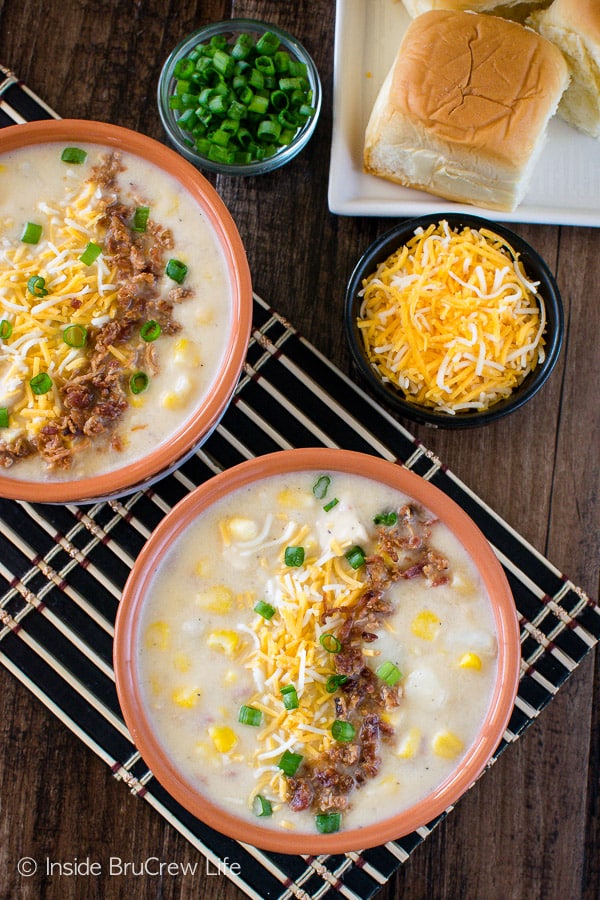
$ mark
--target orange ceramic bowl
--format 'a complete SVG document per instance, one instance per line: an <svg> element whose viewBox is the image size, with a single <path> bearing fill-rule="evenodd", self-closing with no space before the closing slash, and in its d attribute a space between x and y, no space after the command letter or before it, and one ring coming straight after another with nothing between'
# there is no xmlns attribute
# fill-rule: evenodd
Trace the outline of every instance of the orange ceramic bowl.
<svg viewBox="0 0 600 900"><path fill-rule="evenodd" d="M218 368L201 402L172 434L141 457L125 465L119 465L118 453L111 453L115 465L108 473L61 481L49 479L40 471L40 480L25 480L18 477L6 476L0 467L0 497L40 502L87 502L119 496L146 486L167 474L179 465L210 435L225 411L235 388L244 362L250 334L252 315L252 293L250 272L244 248L235 223L220 197L201 173L178 154L161 143L137 132L110 124L91 121L62 119L29 123L3 129L0 149L1 153L39 145L56 144L61 147L86 143L130 153L159 168L181 184L189 196L198 206L222 252L226 280L229 284L231 297L230 329Z"/></svg>
<svg viewBox="0 0 600 900"><path fill-rule="evenodd" d="M501 740L512 711L517 690L520 665L520 641L515 605L503 570L481 531L459 506L436 487L402 467L376 457L350 451L320 448L283 451L249 460L210 479L178 503L159 525L138 557L124 589L117 616L114 649L114 661L117 690L124 717L137 748L158 780L184 808L214 829L233 838L267 850L286 853L327 854L359 850L399 838L432 821L460 798L485 768ZM211 506L234 491L271 476L312 470L316 473L347 473L365 476L408 495L440 519L459 540L477 567L490 598L497 641L497 673L485 719L471 745L448 778L417 804L368 826L327 834L310 834L271 829L237 817L203 796L171 761L161 738L148 719L140 685L139 654L142 613L154 575L169 547Z"/></svg>

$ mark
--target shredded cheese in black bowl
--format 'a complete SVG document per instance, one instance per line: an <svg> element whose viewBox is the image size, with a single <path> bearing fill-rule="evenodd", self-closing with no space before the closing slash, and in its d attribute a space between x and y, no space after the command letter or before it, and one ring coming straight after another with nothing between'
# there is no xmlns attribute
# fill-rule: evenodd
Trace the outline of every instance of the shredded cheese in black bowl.
<svg viewBox="0 0 600 900"><path fill-rule="evenodd" d="M345 325L350 348L358 370L374 393L399 415L433 427L472 427L492 422L521 407L538 392L556 365L563 339L564 319L560 293L548 266L535 250L516 233L503 226L469 214L432 214L400 223L373 243L360 259L347 285L345 305Z"/></svg>

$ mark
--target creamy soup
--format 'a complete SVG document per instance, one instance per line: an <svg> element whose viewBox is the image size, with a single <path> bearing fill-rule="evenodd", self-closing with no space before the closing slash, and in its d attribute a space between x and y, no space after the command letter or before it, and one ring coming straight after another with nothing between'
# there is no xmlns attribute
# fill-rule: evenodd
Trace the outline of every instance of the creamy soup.
<svg viewBox="0 0 600 900"><path fill-rule="evenodd" d="M328 832L367 825L411 806L444 781L475 739L488 707L496 671L497 647L490 602L475 566L451 531L402 494L363 477L339 473L302 472L268 479L230 494L201 516L172 545L153 577L138 633L139 668L147 714L176 768L215 803L272 828L309 832Z"/></svg>
<svg viewBox="0 0 600 900"><path fill-rule="evenodd" d="M225 260L210 222L179 182L155 165L128 153L86 143L72 147L51 143L0 154L0 461L5 475L28 479L71 480L100 474L138 459L173 435L206 397L225 353L231 321L231 295Z"/></svg>

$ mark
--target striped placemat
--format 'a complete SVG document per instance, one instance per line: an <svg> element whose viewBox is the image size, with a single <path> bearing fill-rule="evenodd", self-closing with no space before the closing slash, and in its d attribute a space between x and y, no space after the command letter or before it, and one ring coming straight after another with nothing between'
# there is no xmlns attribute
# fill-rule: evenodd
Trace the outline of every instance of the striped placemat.
<svg viewBox="0 0 600 900"><path fill-rule="evenodd" d="M199 851L251 898L282 900L292 897L317 900L334 889L350 900L366 900L374 895L446 814L407 837L363 852L331 856L290 856L264 852L217 834L182 809L154 778L137 751L124 724L117 699L112 668L112 630L121 591L136 556L156 524L179 499L214 474L251 457L284 448L307 446L337 446L373 454L401 463L452 496L480 526L503 565L515 597L521 623L522 673L515 710L493 761L520 736L552 698L600 636L600 608L491 510L428 450L334 366L259 297L255 296L253 332L243 373L231 406L210 439L177 471L148 489L123 499L86 506L55 506L0 500L0 662L98 755L131 792L148 802ZM0 66L0 125L57 116L10 72Z"/></svg>

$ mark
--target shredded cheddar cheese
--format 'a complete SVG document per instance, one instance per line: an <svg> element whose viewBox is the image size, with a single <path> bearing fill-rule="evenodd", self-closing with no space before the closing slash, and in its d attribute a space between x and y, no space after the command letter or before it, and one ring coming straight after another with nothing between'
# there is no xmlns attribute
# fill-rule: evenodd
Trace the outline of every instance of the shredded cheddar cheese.
<svg viewBox="0 0 600 900"><path fill-rule="evenodd" d="M11 432L34 437L47 422L60 416L62 409L56 382L73 377L86 362L86 349L71 346L64 340L63 333L68 326L78 325L87 328L103 324L114 317L118 285L102 254L88 267L80 258L90 241L99 241L99 220L104 211L101 201L101 189L94 182L86 182L81 189L59 202L39 204L38 211L43 236L36 245L6 240L0 243L0 318L11 324L11 335L0 344L0 406L9 409ZM52 385L46 393L34 394L29 380L43 371L51 377ZM31 277L43 277L46 294L41 297L27 289ZM122 353L112 347L113 354L123 362Z"/></svg>
<svg viewBox="0 0 600 900"><path fill-rule="evenodd" d="M332 694L326 691L327 680L335 671L333 657L318 640L325 633L333 633L345 618L335 611L355 605L364 590L364 579L351 568L342 555L349 546L338 546L334 541L329 552L323 553L312 538L307 526L298 527L284 512L280 515L285 519L281 542L280 562L273 578L276 612L269 620L257 614L250 627L238 626L241 634L249 636L236 655L239 662L252 673L256 690L244 703L261 711L263 718L258 732L253 759L248 761L255 771L256 787L249 800L250 804L257 793L267 792L274 798L285 799L287 790L286 778L276 765L287 748L309 759L315 759L332 746L331 726L335 717ZM303 565L297 568L285 565L283 547L301 542L308 551ZM294 684L299 702L298 708L289 710L285 708L280 688ZM230 521L221 523L221 537L227 547L234 531ZM245 543L251 547L265 538L265 528ZM257 598L247 598L253 606ZM245 542L241 541L236 545L241 549Z"/></svg>
<svg viewBox="0 0 600 900"><path fill-rule="evenodd" d="M528 280L515 250L503 239L488 229L452 231L444 220L426 230L417 229L413 238L385 261L363 283L361 305L357 322L370 363L383 380L397 387L410 402L454 415L457 411L485 409L509 395L544 358L545 306L535 283Z"/></svg>

